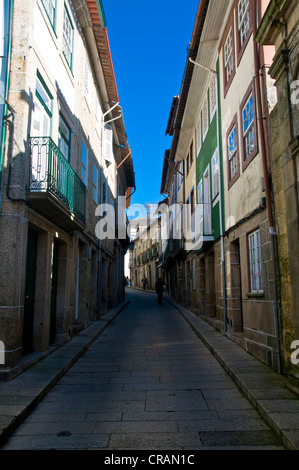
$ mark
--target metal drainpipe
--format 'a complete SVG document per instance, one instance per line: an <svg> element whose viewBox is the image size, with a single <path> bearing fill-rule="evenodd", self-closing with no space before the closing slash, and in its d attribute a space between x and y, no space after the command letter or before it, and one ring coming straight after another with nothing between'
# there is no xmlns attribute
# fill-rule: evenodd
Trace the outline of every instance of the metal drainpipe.
<svg viewBox="0 0 299 470"><path fill-rule="evenodd" d="M263 169L265 189L267 210L269 230L272 250L273 269L274 279L274 299L275 321L275 326L277 341L277 363L278 373L281 373L281 358L280 335L279 327L278 306L277 283L276 254L276 240L275 236L277 235L274 225L274 220L272 208L270 180L268 172L266 154L266 146L263 122L262 101L260 79L260 59L257 41L253 40L254 59L255 71L255 83L258 120L258 124L261 148L261 153ZM257 30L257 6L255 0L253 3L253 37L255 37ZM264 87L263 90L265 92Z"/></svg>

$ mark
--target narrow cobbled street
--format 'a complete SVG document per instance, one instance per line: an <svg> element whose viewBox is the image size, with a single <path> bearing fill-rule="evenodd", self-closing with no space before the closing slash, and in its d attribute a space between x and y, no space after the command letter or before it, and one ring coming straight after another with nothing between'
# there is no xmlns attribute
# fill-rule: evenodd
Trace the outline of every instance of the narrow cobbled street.
<svg viewBox="0 0 299 470"><path fill-rule="evenodd" d="M132 449L194 450L207 449L284 449L280 442L235 384L178 311L164 300L162 305L157 305L155 294L128 289L126 295L130 303L103 332L93 344L58 382L8 440L2 449L103 449L107 450Z"/></svg>

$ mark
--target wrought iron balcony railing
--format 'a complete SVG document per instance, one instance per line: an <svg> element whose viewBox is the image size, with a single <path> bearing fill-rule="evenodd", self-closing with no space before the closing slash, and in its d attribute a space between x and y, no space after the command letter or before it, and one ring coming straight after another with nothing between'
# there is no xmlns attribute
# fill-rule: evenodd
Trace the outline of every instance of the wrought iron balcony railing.
<svg viewBox="0 0 299 470"><path fill-rule="evenodd" d="M29 193L48 193L55 197L61 203L82 222L85 223L86 201L86 188L84 184L65 158L61 152L50 137L30 137L30 155L31 161L30 170Z"/></svg>

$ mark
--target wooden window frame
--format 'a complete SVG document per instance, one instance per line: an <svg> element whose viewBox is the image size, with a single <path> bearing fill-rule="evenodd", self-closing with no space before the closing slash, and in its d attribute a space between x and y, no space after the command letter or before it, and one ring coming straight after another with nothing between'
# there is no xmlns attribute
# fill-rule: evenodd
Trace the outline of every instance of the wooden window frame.
<svg viewBox="0 0 299 470"><path fill-rule="evenodd" d="M235 12L236 42L237 62L237 66L238 66L241 60L250 38L253 32L253 4L252 0L249 0L249 29L247 33L246 38L244 41L243 45L241 45L241 41L239 27L238 8L239 2L242 0L236 0L235 3Z"/></svg>
<svg viewBox="0 0 299 470"><path fill-rule="evenodd" d="M254 79L248 88L240 106L240 111L239 109L240 114L241 134L241 142L242 164L242 171L244 171L248 166L257 154L258 152L258 130L257 126L256 105L255 92ZM255 136L254 146L249 154L246 159L245 139L243 133L243 109L250 96L251 92L253 99L253 121Z"/></svg>
<svg viewBox="0 0 299 470"><path fill-rule="evenodd" d="M219 49L220 54L222 49L222 55L223 65L222 69L223 79L224 99L225 98L236 73L236 56L235 33L234 8L232 8L231 12L228 19L220 44ZM233 69L228 81L227 78L225 63L225 49L224 47L229 34L230 30L232 31L233 61Z"/></svg>
<svg viewBox="0 0 299 470"><path fill-rule="evenodd" d="M238 126L238 122L237 115L236 113L231 124L226 134L227 156L227 164L228 178L227 176L228 182L228 189L230 189L235 182L236 182L240 175L240 162L239 145ZM238 170L232 178L231 173L229 154L229 137L232 132L234 128L235 126L236 128L236 135L237 145L236 154Z"/></svg>
<svg viewBox="0 0 299 470"><path fill-rule="evenodd" d="M261 233L260 226L258 226L253 228L253 229L246 233L247 254L247 258L248 280L248 295L254 296L255 295L259 296L260 295L264 295L264 282L263 269L262 256L262 252ZM249 239L255 232L259 232L260 244L260 254L261 270L260 275L261 277L262 289L256 290L252 290L251 277L251 269L250 250L250 246Z"/></svg>

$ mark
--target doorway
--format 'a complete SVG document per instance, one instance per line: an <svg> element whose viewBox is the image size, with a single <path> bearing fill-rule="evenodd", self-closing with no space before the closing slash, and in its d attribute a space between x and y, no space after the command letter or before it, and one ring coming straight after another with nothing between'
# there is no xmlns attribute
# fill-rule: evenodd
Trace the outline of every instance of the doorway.
<svg viewBox="0 0 299 470"><path fill-rule="evenodd" d="M33 352L33 339L34 317L35 292L36 276L37 245L38 233L29 228L28 232L27 249L26 272L25 291L24 312L23 335L22 350L22 354L25 355L29 354Z"/></svg>
<svg viewBox="0 0 299 470"><path fill-rule="evenodd" d="M56 319L57 297L57 289L58 283L57 285L58 273L58 258L59 246L57 240L54 240L53 245L53 254L52 269L51 292L50 318L50 321L49 344L51 345L55 343L56 331Z"/></svg>
<svg viewBox="0 0 299 470"><path fill-rule="evenodd" d="M237 332L243 332L243 319L242 296L242 278L241 273L240 250L240 243L238 239L231 243L230 247L231 267L231 295L232 297L231 302L233 307L230 320L232 331Z"/></svg>

